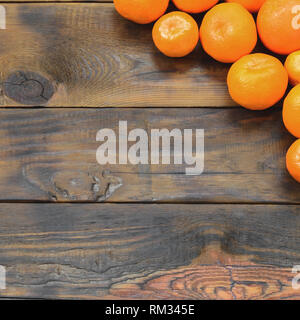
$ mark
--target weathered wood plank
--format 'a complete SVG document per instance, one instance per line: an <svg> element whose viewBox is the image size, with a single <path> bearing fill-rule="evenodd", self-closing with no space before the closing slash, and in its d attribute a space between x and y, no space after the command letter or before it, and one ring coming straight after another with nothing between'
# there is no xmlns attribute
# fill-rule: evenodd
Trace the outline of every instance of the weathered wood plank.
<svg viewBox="0 0 300 320"><path fill-rule="evenodd" d="M293 265L299 264L300 254L300 206L252 205L170 205L70 204L34 204L1 204L0 209L0 238L1 244L0 261L7 269L7 290L0 290L0 297L78 298L175 299L270 299L300 298L300 291L292 289Z"/></svg>
<svg viewBox="0 0 300 320"><path fill-rule="evenodd" d="M2 110L0 114L0 200L5 201L27 200L34 201L71 201L150 202L235 202L267 203L272 202L287 203L300 203L300 185L289 176L285 168L285 154L293 139L283 127L280 108L258 113L235 108L229 109L209 108L171 109L52 109L12 109ZM128 120L128 131L134 128L144 129L150 134L151 129L196 129L205 129L205 158L204 173L199 176L189 176L185 174L186 165L99 165L96 160L96 151L101 143L96 141L96 135L99 129L112 128L118 134L118 120Z"/></svg>
<svg viewBox="0 0 300 320"><path fill-rule="evenodd" d="M112 4L106 3L56 4L4 4L7 11L7 30L0 30L0 62L1 66L0 81L4 84L0 99L0 106L45 105L49 106L88 107L133 107L164 106L168 107L209 106L231 106L235 105L228 95L225 82L228 66L213 61L198 48L194 53L183 59L170 59L159 53L154 46L151 39L151 25L139 26L124 19L115 12ZM48 93L43 97L46 83L53 86L54 95Z"/></svg>

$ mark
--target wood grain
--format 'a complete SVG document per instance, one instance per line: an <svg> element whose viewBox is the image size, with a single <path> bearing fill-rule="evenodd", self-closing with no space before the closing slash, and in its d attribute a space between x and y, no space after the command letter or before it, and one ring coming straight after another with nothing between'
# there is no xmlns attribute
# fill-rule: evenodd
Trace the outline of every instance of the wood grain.
<svg viewBox="0 0 300 320"><path fill-rule="evenodd" d="M285 153L294 140L283 127L280 108L258 113L235 108L229 109L156 109L52 109L14 109L2 110L0 116L0 201L53 201L166 202L202 202L235 203L239 202L260 203L299 203L300 195L300 185L289 176L285 168ZM201 176L186 176L185 171L186 165L99 165L96 160L96 151L101 143L96 141L96 135L99 129L112 128L118 134L118 120L128 120L128 130L135 128L143 128L150 134L151 129L173 128L205 129L205 170Z"/></svg>
<svg viewBox="0 0 300 320"><path fill-rule="evenodd" d="M210 205L78 204L38 204L2 204L0 208L0 233L1 245L0 258L1 264L7 267L7 290L0 290L0 297L78 298L127 299L272 299L300 298L300 291L292 289L291 282L293 278L292 267L299 263L300 255L300 206L250 205Z"/></svg>
<svg viewBox="0 0 300 320"><path fill-rule="evenodd" d="M139 26L124 19L117 14L112 4L106 3L45 4L4 4L7 12L7 30L0 30L0 62L1 66L0 81L12 85L16 93L8 95L4 89L0 98L0 106L11 106L40 105L64 107L146 107L231 106L235 105L228 95L225 82L228 66L213 61L198 48L194 53L183 59L170 59L159 53L152 43L151 35L152 25ZM12 83L8 79L19 71L37 74L49 81L55 90L54 96L44 101L31 100L33 94L39 95L43 88L33 91L31 84L41 85L35 77L32 82ZM18 90L24 91L29 100L19 98Z"/></svg>
<svg viewBox="0 0 300 320"><path fill-rule="evenodd" d="M300 186L290 178L285 169L285 153L294 139L283 129L280 106L268 111L256 113L236 108L167 108L107 109L103 107L235 107L228 94L225 82L228 66L212 61L200 48L184 59L170 59L163 56L154 48L151 38L152 25L138 26L121 18L107 0L100 3L3 4L7 12L7 30L0 30L0 90L0 107L28 107L0 110L0 263L7 268L7 290L0 290L0 298L165 299L300 299L300 291L292 289L292 266L300 264ZM205 173L200 176L185 176L185 165L128 165L100 166L94 157L99 144L95 141L97 130L104 128L117 129L118 120L128 120L129 129L142 128L149 132L153 128L205 129ZM33 109L27 106L75 107L71 109L59 108ZM53 202L57 203L8 203L6 202ZM92 202L71 204L58 202ZM184 205L179 202L200 203Z"/></svg>

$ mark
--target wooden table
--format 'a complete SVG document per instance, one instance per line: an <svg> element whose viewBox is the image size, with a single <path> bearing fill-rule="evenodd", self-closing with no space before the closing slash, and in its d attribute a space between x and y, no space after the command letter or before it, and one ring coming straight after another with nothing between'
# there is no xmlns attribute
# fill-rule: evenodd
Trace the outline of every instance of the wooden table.
<svg viewBox="0 0 300 320"><path fill-rule="evenodd" d="M154 47L151 40L151 26L138 26L119 17L114 10L112 3L23 3L5 3L7 25L5 30L0 30L0 76L1 80L0 111L0 262L7 269L7 290L0 290L0 297L29 298L169 299L300 299L300 291L292 288L293 266L300 265L300 185L291 179L285 169L285 154L294 139L284 128L281 117L282 102L268 111L250 112L235 105L228 95L225 82L228 66L217 63L204 54L200 47L186 58L174 60L163 56ZM120 165L100 166L96 161L96 132L103 127L117 130L119 120L127 120L129 128L143 128L149 132L152 128L201 128L205 130L205 172L199 176L186 176L185 165Z"/></svg>

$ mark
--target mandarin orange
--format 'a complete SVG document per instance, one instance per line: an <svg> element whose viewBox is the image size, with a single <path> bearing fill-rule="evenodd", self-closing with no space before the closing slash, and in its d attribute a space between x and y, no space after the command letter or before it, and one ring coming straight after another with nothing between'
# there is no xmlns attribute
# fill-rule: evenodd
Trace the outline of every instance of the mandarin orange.
<svg viewBox="0 0 300 320"><path fill-rule="evenodd" d="M245 108L253 110L263 110L272 106L276 103L283 97L288 85L288 74L281 62L276 58L267 54L258 53L249 55L243 57L232 65L229 71L227 79L228 89L233 100Z"/></svg>
<svg viewBox="0 0 300 320"><path fill-rule="evenodd" d="M258 12L260 8L266 0L225 0L228 2L233 2L238 3L244 6L248 11L253 12Z"/></svg>
<svg viewBox="0 0 300 320"><path fill-rule="evenodd" d="M287 70L289 75L290 83L294 86L298 84L300 84L300 50L294 52L288 56L285 62L285 67Z"/></svg>
<svg viewBox="0 0 300 320"><path fill-rule="evenodd" d="M147 24L153 22L163 15L167 9L169 4L169 0L114 0L114 4L116 9L120 15L127 19L140 24Z"/></svg>
<svg viewBox="0 0 300 320"><path fill-rule="evenodd" d="M290 174L296 181L300 183L300 139L298 139L292 144L287 153L286 158L286 165L287 169Z"/></svg>
<svg viewBox="0 0 300 320"><path fill-rule="evenodd" d="M161 17L155 24L153 28L152 35L154 43L161 52L167 56L172 57L182 57L187 55L192 52L195 48L199 40L198 31L198 26L195 20L188 14L184 12L176 11L167 14Z"/></svg>
<svg viewBox="0 0 300 320"><path fill-rule="evenodd" d="M252 16L242 5L235 3L224 3L217 5L207 12L203 19L200 29L200 37L203 48L208 54L216 60L221 62L230 63L237 61L239 58L252 52L257 42L257 32L255 22Z"/></svg>
<svg viewBox="0 0 300 320"><path fill-rule="evenodd" d="M218 0L173 0L174 3L176 7L180 10L191 13L199 13L207 10L211 8L220 1Z"/></svg>
<svg viewBox="0 0 300 320"><path fill-rule="evenodd" d="M278 54L287 55L295 51L300 49L300 0L266 0L259 11L257 18L257 24L259 36L266 47L270 50Z"/></svg>
<svg viewBox="0 0 300 320"><path fill-rule="evenodd" d="M283 107L283 119L285 126L290 133L295 136L295 137L300 138L300 84L299 84L293 88L289 93L285 99Z"/></svg>

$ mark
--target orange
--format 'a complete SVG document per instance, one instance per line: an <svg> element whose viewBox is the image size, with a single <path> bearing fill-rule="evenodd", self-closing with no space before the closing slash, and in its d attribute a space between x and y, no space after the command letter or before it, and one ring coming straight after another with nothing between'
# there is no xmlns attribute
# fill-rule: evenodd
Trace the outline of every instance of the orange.
<svg viewBox="0 0 300 320"><path fill-rule="evenodd" d="M174 3L176 7L180 10L191 13L199 13L207 10L213 7L219 0L173 0Z"/></svg>
<svg viewBox="0 0 300 320"><path fill-rule="evenodd" d="M175 11L167 14L161 17L155 24L152 32L153 40L156 46L161 52L170 57L181 57L185 56L190 53L194 50L199 40L198 33L198 26L195 20L188 14L184 12Z"/></svg>
<svg viewBox="0 0 300 320"><path fill-rule="evenodd" d="M297 140L297 141L292 144L287 153L286 158L286 163L287 169L290 174L296 181L300 183L300 139Z"/></svg>
<svg viewBox="0 0 300 320"><path fill-rule="evenodd" d="M288 56L285 63L285 67L287 70L289 75L290 83L294 86L298 84L300 84L300 50L293 53Z"/></svg>
<svg viewBox="0 0 300 320"><path fill-rule="evenodd" d="M200 29L200 37L204 50L212 57L216 60L221 62L230 63L237 61L239 58L252 52L257 42L257 32L255 22L252 16L242 5L235 3L224 3L217 5L207 12L203 19Z"/></svg>
<svg viewBox="0 0 300 320"><path fill-rule="evenodd" d="M288 86L288 74L281 62L276 58L267 54L258 53L249 55L243 57L231 66L228 74L227 81L229 92L233 100L245 108L253 110L261 110L266 109L272 106L282 98Z"/></svg>
<svg viewBox="0 0 300 320"><path fill-rule="evenodd" d="M140 24L147 24L152 22L156 20L165 13L167 9L169 4L169 0L114 0L114 4L116 9L120 15L127 19Z"/></svg>
<svg viewBox="0 0 300 320"><path fill-rule="evenodd" d="M284 102L283 111L283 120L286 127L289 132L293 135L298 138L300 138L300 84L299 84L292 89L287 96Z"/></svg>
<svg viewBox="0 0 300 320"><path fill-rule="evenodd" d="M253 12L258 12L260 8L266 0L225 0L228 2L233 2L238 3L244 6L248 11Z"/></svg>
<svg viewBox="0 0 300 320"><path fill-rule="evenodd" d="M266 0L266 1L261 8L258 14L257 20L257 24L259 35L262 41L267 48L276 53L284 55L287 55L295 51L300 49L300 0Z"/></svg>

